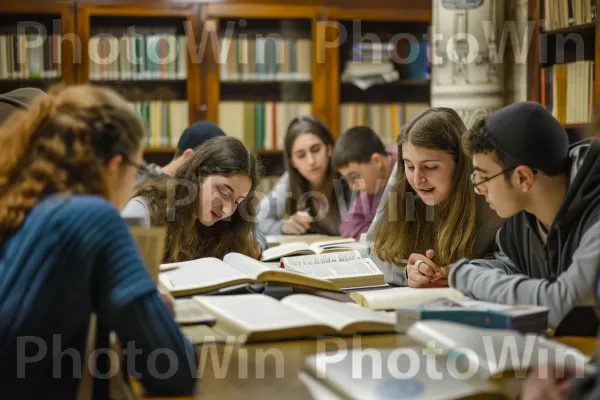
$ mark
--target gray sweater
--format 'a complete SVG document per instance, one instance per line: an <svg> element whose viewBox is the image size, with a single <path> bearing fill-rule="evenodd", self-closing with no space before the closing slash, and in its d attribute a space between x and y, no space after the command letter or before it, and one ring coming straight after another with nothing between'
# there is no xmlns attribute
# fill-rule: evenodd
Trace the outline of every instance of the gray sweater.
<svg viewBox="0 0 600 400"><path fill-rule="evenodd" d="M500 229L504 221L492 210L491 210L482 196L477 196L476 211L476 234L475 243L473 251L473 257L480 258L492 255L495 249L495 240L497 231ZM366 239L369 249L369 256L384 274L387 283L396 286L407 286L408 282L406 266L402 265L397 265L380 260L375 253L371 250L374 232L374 228L380 219L385 217L387 211L386 208L390 190L396 180L398 164L396 164L385 187L381 202L378 207L376 215L366 235Z"/></svg>
<svg viewBox="0 0 600 400"><path fill-rule="evenodd" d="M549 307L549 325L554 329L573 307L592 303L600 265L600 162L600 143L595 139L573 145L569 152L571 160L570 183L563 203L547 235L547 243L540 238L536 217L524 211L508 219L497 235L498 250L492 260L462 260L454 265L449 276L449 284L467 295L481 300L503 304L524 305L531 304Z"/></svg>
<svg viewBox="0 0 600 400"><path fill-rule="evenodd" d="M151 226L150 217L150 211L147 203L145 199L141 196L137 196L129 201L121 213L122 217L128 219L133 219L143 221L143 226ZM267 243L266 238L264 234L257 230L255 233L255 240L257 240L261 246L264 251L267 247Z"/></svg>

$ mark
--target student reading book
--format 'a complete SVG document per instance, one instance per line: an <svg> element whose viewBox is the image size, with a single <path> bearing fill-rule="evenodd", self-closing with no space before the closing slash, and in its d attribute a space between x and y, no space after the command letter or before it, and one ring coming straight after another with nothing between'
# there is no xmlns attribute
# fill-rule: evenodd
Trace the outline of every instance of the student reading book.
<svg viewBox="0 0 600 400"><path fill-rule="evenodd" d="M450 272L449 285L476 299L505 304L531 304L549 307L549 325L555 328L571 310L593 298L594 287L600 263L600 143L594 137L569 146L567 134L559 122L541 105L531 102L519 102L502 109L476 122L464 139L465 150L471 156L474 169L472 180L474 188L496 213L507 220L498 233L497 241L499 249L494 259L464 259L454 264ZM594 335L597 329L597 319L592 315L589 322L596 322L590 330Z"/></svg>
<svg viewBox="0 0 600 400"><path fill-rule="evenodd" d="M176 297L212 292L216 290L241 284L258 283L274 283L322 290L337 291L346 288L380 285L384 282L382 273L371 263L364 260L352 260L355 262L339 262L326 264L300 265L296 268L292 261L289 268L281 268L278 263L274 265L258 261L238 253L228 253L223 260L212 258L205 258L178 263L162 264L159 279L163 287Z"/></svg>
<svg viewBox="0 0 600 400"><path fill-rule="evenodd" d="M461 147L461 137L466 131L466 127L456 112L448 108L431 108L421 113L403 128L398 136L399 162L390 179L377 216L373 224L370 242L371 256L386 274L386 282L400 286L425 287L447 286L447 275L451 264L465 257L483 257L493 252L495 235L503 222L489 208L483 200L474 194L470 182L471 164ZM399 259L409 259L405 265Z"/></svg>
<svg viewBox="0 0 600 400"><path fill-rule="evenodd" d="M285 256L302 255L310 255L353 250L366 250L366 246L357 242L353 239L344 239L319 241L308 244L301 242L291 242L272 247L264 251L261 256L261 261L269 261L278 260Z"/></svg>
<svg viewBox="0 0 600 400"><path fill-rule="evenodd" d="M92 318L101 322L92 349L108 341L109 331L115 331L123 348L136 348L135 357L125 354L127 364L133 366L149 394L166 395L192 395L195 384L195 350L182 334L168 309L162 301L137 248L126 222L119 213L131 195L136 171L141 168L145 131L143 122L127 102L111 90L85 85L49 90L49 95L36 98L30 109L16 111L0 128L0 211L0 321L0 354L3 360L0 370L0 385L4 398L46 398L50 393L57 398L76 398L81 381L82 368L95 370L96 357L86 358L86 342ZM150 365L163 372L169 369L170 361L159 357L148 363L155 351L169 351L171 360L190 367L176 369L170 376L151 374ZM57 353L49 349L67 351L69 356L59 358L62 374L57 375ZM107 379L96 375L94 385L100 391L108 385Z"/></svg>
<svg viewBox="0 0 600 400"><path fill-rule="evenodd" d="M340 234L345 237L352 237L358 241L363 233L367 232L375 216L384 188L397 161L398 151L398 145L393 145L386 149L379 136L369 126L358 126L349 129L337 139L333 152L332 160L334 168L347 180L350 188L358 194L352 203L349 212L345 214L340 225Z"/></svg>
<svg viewBox="0 0 600 400"><path fill-rule="evenodd" d="M237 252L258 258L260 247L254 237L256 229L255 208L253 194L259 179L257 158L238 138L224 136L214 138L202 144L176 172L173 178L166 176L149 180L136 190L134 195L124 211L125 215L140 214L147 215L153 226L167 226L167 239L163 263L193 260L202 257L214 257L221 258L230 252Z"/></svg>
<svg viewBox="0 0 600 400"><path fill-rule="evenodd" d="M244 294L235 296L195 296L194 298L206 311L214 316L216 320L214 330L221 335L232 337L242 343L331 335L335 336L361 333L394 332L394 316L361 308L354 305L311 295L301 294L290 295L280 300L261 294Z"/></svg>
<svg viewBox="0 0 600 400"><path fill-rule="evenodd" d="M332 167L331 158L334 142L331 132L320 120L310 115L294 118L289 124L284 141L284 155L286 162L286 171L280 179L275 187L259 204L259 230L266 235L290 234L295 235L315 233L336 236L340 234L339 227L352 193L346 183Z"/></svg>

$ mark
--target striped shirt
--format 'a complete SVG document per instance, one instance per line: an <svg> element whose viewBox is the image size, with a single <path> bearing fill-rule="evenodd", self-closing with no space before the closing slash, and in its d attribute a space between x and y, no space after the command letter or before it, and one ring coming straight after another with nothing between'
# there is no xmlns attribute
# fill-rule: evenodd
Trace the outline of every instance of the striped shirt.
<svg viewBox="0 0 600 400"><path fill-rule="evenodd" d="M116 332L124 350L130 343L137 351L128 363L129 374L140 380L151 393L176 395L188 394L193 390L196 358L193 346L183 335L160 298L125 221L107 200L94 196L63 196L53 195L46 198L32 209L22 225L0 246L0 360L0 384L3 394L13 393L20 398L51 395L57 398L75 398L82 368L87 368L84 356L90 314L95 312L108 328ZM173 358L150 353L157 349L175 356L178 362L176 372L168 379L150 370L165 374Z"/></svg>

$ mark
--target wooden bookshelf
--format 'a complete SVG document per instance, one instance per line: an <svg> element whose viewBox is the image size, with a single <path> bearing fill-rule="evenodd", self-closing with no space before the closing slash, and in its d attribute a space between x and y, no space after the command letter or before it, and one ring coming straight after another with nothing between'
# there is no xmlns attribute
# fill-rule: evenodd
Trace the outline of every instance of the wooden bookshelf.
<svg viewBox="0 0 600 400"><path fill-rule="evenodd" d="M368 5L358 0L215 0L207 1L185 0L48 0L23 0L0 4L0 26L9 25L24 16L50 28L52 20L60 19L60 33L64 36L72 33L76 40L63 40L61 48L61 74L59 79L39 79L0 80L0 92L23 86L38 86L45 88L58 81L69 84L90 82L116 89L141 110L139 103L187 101L187 123L203 120L209 120L226 127L235 114L220 115L221 102L289 103L306 104L301 113L312 113L327 124L335 137L339 136L341 107L356 101L367 103L420 102L429 103L430 82L422 79L406 79L404 66L396 66L402 79L364 91L349 83L341 82L341 72L348 57L347 52L352 46L352 38L334 45L339 27L356 19L362 21L363 33L374 32L384 39L395 33L426 33L431 20L431 4L414 0L372 0ZM101 74L111 74L90 61L90 48L97 49L98 41L90 45L90 39L96 39L103 30L120 38L129 26L163 28L168 32L175 26L175 36L184 35L188 45L187 75L170 79L123 75L119 66L117 76ZM310 59L305 79L278 76L274 79L246 76L242 79L223 79L219 44L228 25L234 25L234 35L280 35L283 40L308 39L311 43L303 58ZM281 141L286 125L282 119L272 140L278 140L278 145L258 148L252 143L248 143L267 164L267 173L283 172L284 163ZM147 143L147 161L166 160L176 151L173 143ZM244 132L227 132L241 138ZM287 123L294 117L285 112Z"/></svg>
<svg viewBox="0 0 600 400"><path fill-rule="evenodd" d="M172 158L178 138L189 124L199 119L201 108L200 90L201 82L199 69L193 54L189 50L189 43L196 41L195 32L199 30L197 16L198 6L179 3L150 3L143 6L137 3L120 4L77 4L77 30L82 43L82 63L78 71L77 82L88 82L112 88L131 101L147 123L150 137L146 144L146 160L150 162L164 161ZM119 58L111 57L115 49ZM103 37L110 37L110 43Z"/></svg>
<svg viewBox="0 0 600 400"><path fill-rule="evenodd" d="M556 9L551 0L550 3L540 0L529 0L529 21L536 21L529 50L527 70L528 100L539 102L550 110L566 129L571 141L581 138L592 116L598 108L600 97L600 81L596 78L600 70L597 55L600 51L600 29L598 25L598 18L592 19L591 9L578 11L578 15L568 14ZM549 12L544 9L547 4L551 4Z"/></svg>
<svg viewBox="0 0 600 400"><path fill-rule="evenodd" d="M15 61L12 54L2 54L0 58L7 63L2 68L6 68L0 80L0 92L4 93L21 87L37 87L45 91L51 86L59 83L70 84L75 83L74 51L77 44L75 40L68 39L75 34L74 17L74 6L68 2L50 2L36 1L20 2L5 2L0 7L0 33L3 37L4 45L8 46L10 40L16 37L17 33L45 35L43 45L30 62L29 57L38 47L26 45L25 52L27 57L26 61L17 61L20 75L14 67L9 69L8 62ZM26 21L33 21L45 31L33 27L22 32L20 23ZM59 60L60 65L49 65ZM22 53L16 60L22 60ZM60 35L55 40L52 35ZM21 68L27 69L21 72Z"/></svg>

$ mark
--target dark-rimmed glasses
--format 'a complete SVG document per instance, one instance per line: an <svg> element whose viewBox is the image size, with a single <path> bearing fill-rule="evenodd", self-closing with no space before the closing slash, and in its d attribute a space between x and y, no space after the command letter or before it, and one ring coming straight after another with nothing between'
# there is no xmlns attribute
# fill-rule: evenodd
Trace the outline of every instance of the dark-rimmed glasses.
<svg viewBox="0 0 600 400"><path fill-rule="evenodd" d="M481 191L479 188L480 185L489 181L499 176L517 168L517 166L513 166L506 169L490 177L478 182L475 181L477 171L475 171L470 175L471 182L474 187L474 188L477 193L481 193Z"/></svg>

